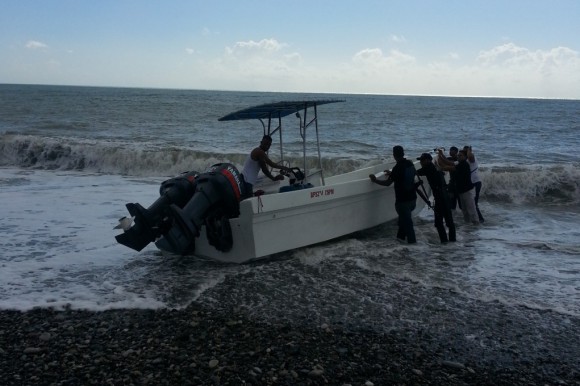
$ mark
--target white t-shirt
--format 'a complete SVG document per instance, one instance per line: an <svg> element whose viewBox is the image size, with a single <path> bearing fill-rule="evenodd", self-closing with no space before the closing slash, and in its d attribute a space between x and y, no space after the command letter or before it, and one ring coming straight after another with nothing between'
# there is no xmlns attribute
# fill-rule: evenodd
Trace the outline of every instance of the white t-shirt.
<svg viewBox="0 0 580 386"><path fill-rule="evenodd" d="M242 174L246 183L253 185L257 184L256 183L258 178L258 174L261 168L259 162L252 159L250 154L246 160L243 167Z"/></svg>
<svg viewBox="0 0 580 386"><path fill-rule="evenodd" d="M476 183L481 181L480 177L478 173L478 164L477 160L474 155L474 161L472 162L468 160L469 166L470 164L471 175L471 179L472 183Z"/></svg>

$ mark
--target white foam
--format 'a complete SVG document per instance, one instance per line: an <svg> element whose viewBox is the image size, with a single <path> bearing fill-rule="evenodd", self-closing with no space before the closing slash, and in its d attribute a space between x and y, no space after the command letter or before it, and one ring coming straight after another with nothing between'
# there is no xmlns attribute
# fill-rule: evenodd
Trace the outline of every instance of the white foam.
<svg viewBox="0 0 580 386"><path fill-rule="evenodd" d="M431 211L423 211L415 223L418 243L414 245L400 244L395 240L396 226L395 222L353 236L294 251L284 260L275 260L244 266L232 266L174 256L164 256L152 245L138 253L116 243L114 236L121 231L112 229L125 214L125 202L139 202L146 207L156 199L161 178L129 178L111 175L92 175L87 173L0 168L0 230L4 236L0 240L0 308L29 309L37 306L84 308L88 309L182 307L193 301L213 296L211 289L222 284L229 275L248 275L240 280L255 304L269 305L269 293L251 290L252 286L265 285L272 290L284 284L297 303L316 300L309 291L313 291L326 301L333 296L369 303L355 306L391 313L391 294L384 294L384 286L395 283L401 291L412 291L412 287L447 289L475 301L498 301L507 305L550 310L572 315L580 314L577 280L580 267L577 223L576 215L554 208L512 207L514 205L482 202L481 207L489 221L478 227L465 227L458 218L458 242L439 245ZM349 314L336 299L337 305L327 305L340 313ZM307 295L302 292L304 284L311 286Z"/></svg>
<svg viewBox="0 0 580 386"><path fill-rule="evenodd" d="M154 265L159 264L163 258L152 245L139 254L117 243L113 237L120 232L112 229L118 219L127 213L124 206L127 201L151 204L158 196L158 182L152 179L136 181L118 176L94 176L71 172L28 171L24 173L14 169L0 169L0 180L9 181L15 178L25 178L28 183L15 186L5 184L0 192L0 210L3 215L0 221L0 227L4 236L0 241L0 248L3 252L0 261L0 308L27 309L37 306L85 308L92 309L123 308L154 308L180 305L172 302L157 281L172 281L171 275L179 276L184 273L157 270L160 276L151 283L147 283ZM215 274L196 278L199 288L193 290L193 298L216 282ZM147 254L157 254L153 262L147 261ZM186 305L192 299L187 295L183 301Z"/></svg>

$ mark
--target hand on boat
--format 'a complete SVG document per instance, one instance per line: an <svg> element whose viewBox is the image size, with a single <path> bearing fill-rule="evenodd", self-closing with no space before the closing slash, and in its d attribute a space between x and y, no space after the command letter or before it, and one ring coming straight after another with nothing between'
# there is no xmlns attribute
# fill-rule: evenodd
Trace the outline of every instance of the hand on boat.
<svg viewBox="0 0 580 386"><path fill-rule="evenodd" d="M284 175L280 174L278 174L278 175L274 177L274 181L280 181L284 180Z"/></svg>
<svg viewBox="0 0 580 386"><path fill-rule="evenodd" d="M370 174L369 177L372 182L376 182L377 179L375 175L374 174Z"/></svg>

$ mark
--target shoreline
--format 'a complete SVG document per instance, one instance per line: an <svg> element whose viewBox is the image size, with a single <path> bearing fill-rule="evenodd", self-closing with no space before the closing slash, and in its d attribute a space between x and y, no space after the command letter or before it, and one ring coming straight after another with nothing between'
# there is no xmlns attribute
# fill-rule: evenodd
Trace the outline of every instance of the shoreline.
<svg viewBox="0 0 580 386"><path fill-rule="evenodd" d="M578 365L580 320L531 309L526 312L558 324L563 329L553 336L534 325L532 316L529 328L519 324L524 320L508 322L513 316L500 305L492 306L507 315L506 319L497 321L488 332L500 334L499 346L466 345L462 339L453 339L454 331L438 332L439 325L432 329L412 328L381 332L361 327L355 330L324 324L317 326L303 326L290 322L255 320L241 312L224 309L211 310L198 302L180 310L118 310L98 311L36 309L26 312L1 310L0 315L0 376L4 385L150 384L235 385L383 385L387 384L458 385L580 385L580 372ZM544 340L538 348L522 347L529 338ZM516 330L512 339L500 331L502 325ZM474 329L478 321L464 319Z"/></svg>

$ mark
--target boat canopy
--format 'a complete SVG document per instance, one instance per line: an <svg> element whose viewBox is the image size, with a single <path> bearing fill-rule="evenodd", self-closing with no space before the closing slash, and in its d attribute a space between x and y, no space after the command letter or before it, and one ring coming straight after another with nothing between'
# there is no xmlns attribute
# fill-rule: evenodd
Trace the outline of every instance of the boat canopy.
<svg viewBox="0 0 580 386"><path fill-rule="evenodd" d="M294 114L308 108L330 103L343 102L343 100L327 100L299 101L286 101L264 104L240 110L226 115L218 119L218 121L229 121L238 120L257 119L261 120L264 119L281 118L291 114Z"/></svg>
<svg viewBox="0 0 580 386"><path fill-rule="evenodd" d="M282 118L292 114L299 118L299 131L302 141L303 163L303 171L307 177L308 173L306 158L306 132L307 128L314 124L316 132L316 140L318 163L318 167L322 184L325 184L322 166L318 129L317 106L330 103L343 102L343 100L333 99L325 100L295 101L284 101L264 104L240 110L226 115L218 119L218 121L230 121L256 119L261 122L263 129L263 133L271 136L277 132L279 136L280 162L284 163L284 152L282 130ZM313 110L313 118L307 118L307 113L309 109Z"/></svg>

